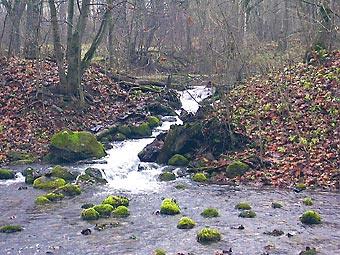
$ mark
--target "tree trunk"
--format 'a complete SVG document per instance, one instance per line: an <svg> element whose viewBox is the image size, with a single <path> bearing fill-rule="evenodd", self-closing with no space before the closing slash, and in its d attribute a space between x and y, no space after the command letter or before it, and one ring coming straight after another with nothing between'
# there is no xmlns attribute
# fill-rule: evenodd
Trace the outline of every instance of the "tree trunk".
<svg viewBox="0 0 340 255"><path fill-rule="evenodd" d="M29 59L34 59L38 58L39 47L40 25L41 9L42 5L41 0L28 0L27 7L26 33L26 37L24 51L25 57Z"/></svg>

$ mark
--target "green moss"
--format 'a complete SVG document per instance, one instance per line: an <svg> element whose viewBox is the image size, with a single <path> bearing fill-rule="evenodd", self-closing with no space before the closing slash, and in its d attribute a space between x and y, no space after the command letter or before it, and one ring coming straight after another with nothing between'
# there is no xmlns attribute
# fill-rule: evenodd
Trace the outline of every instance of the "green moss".
<svg viewBox="0 0 340 255"><path fill-rule="evenodd" d="M39 196L35 199L35 203L38 205L44 205L52 202L47 198L44 196Z"/></svg>
<svg viewBox="0 0 340 255"><path fill-rule="evenodd" d="M174 173L170 172L164 172L159 175L159 180L162 181L172 181L176 179L176 175Z"/></svg>
<svg viewBox="0 0 340 255"><path fill-rule="evenodd" d="M209 218L218 217L219 215L218 210L214 208L206 208L201 214L201 216L206 217L204 218Z"/></svg>
<svg viewBox="0 0 340 255"><path fill-rule="evenodd" d="M308 206L312 206L313 205L313 201L312 198L308 197L306 198L304 198L303 203L304 205Z"/></svg>
<svg viewBox="0 0 340 255"><path fill-rule="evenodd" d="M51 141L51 146L58 149L75 153L77 153L80 159L85 158L91 157L100 158L106 155L104 148L102 144L98 142L95 136L89 132L83 131L61 131L52 136Z"/></svg>
<svg viewBox="0 0 340 255"><path fill-rule="evenodd" d="M10 151L8 154L8 156L11 162L18 162L23 161L34 162L36 160L34 156L29 153L20 151Z"/></svg>
<svg viewBox="0 0 340 255"><path fill-rule="evenodd" d="M1 226L0 228L0 232L3 233L13 233L22 231L24 229L19 225L7 225L5 226Z"/></svg>
<svg viewBox="0 0 340 255"><path fill-rule="evenodd" d="M228 166L226 170L226 176L230 178L233 178L237 176L241 176L245 174L250 168L248 165L240 161L235 161L228 165Z"/></svg>
<svg viewBox="0 0 340 255"><path fill-rule="evenodd" d="M160 119L154 116L148 116L147 120L150 127L150 128L154 128L158 126L160 126L161 122Z"/></svg>
<svg viewBox="0 0 340 255"><path fill-rule="evenodd" d="M57 193L55 193L51 192L53 193L49 193L45 195L44 195L47 199L51 201L55 201L63 199L65 196L63 194Z"/></svg>
<svg viewBox="0 0 340 255"><path fill-rule="evenodd" d="M300 190L305 190L306 189L306 185L303 183L299 183L295 185L295 189L296 188Z"/></svg>
<svg viewBox="0 0 340 255"><path fill-rule="evenodd" d="M129 137L131 133L131 128L129 126L125 125L122 125L117 127L118 132L126 136L127 137Z"/></svg>
<svg viewBox="0 0 340 255"><path fill-rule="evenodd" d="M54 177L61 178L67 181L73 181L75 180L77 176L70 171L70 170L59 165L53 167L51 174Z"/></svg>
<svg viewBox="0 0 340 255"><path fill-rule="evenodd" d="M245 202L242 202L238 203L235 207L236 209L241 210L251 210L251 206L247 203Z"/></svg>
<svg viewBox="0 0 340 255"><path fill-rule="evenodd" d="M44 176L37 178L33 183L33 187L39 189L49 190L58 188L65 185L66 184L65 180L60 178L56 178L52 177L53 178L48 178Z"/></svg>
<svg viewBox="0 0 340 255"><path fill-rule="evenodd" d="M84 209L81 213L81 218L84 220L95 220L99 219L100 216L98 212L93 208L88 208L90 209Z"/></svg>
<svg viewBox="0 0 340 255"><path fill-rule="evenodd" d="M129 210L126 206L120 205L122 206L119 206L115 209L113 210L112 215L119 218L124 218L129 216L130 214Z"/></svg>
<svg viewBox="0 0 340 255"><path fill-rule="evenodd" d="M172 215L179 214L180 213L180 209L178 205L175 200L174 200L170 198L167 198L162 201L160 212L162 214L168 215Z"/></svg>
<svg viewBox="0 0 340 255"><path fill-rule="evenodd" d="M81 190L79 185L70 184L66 184L56 189L55 192L60 193L66 196L74 196L79 195L81 194Z"/></svg>
<svg viewBox="0 0 340 255"><path fill-rule="evenodd" d="M129 137L135 138L148 137L152 135L152 131L148 123L143 123L137 126L130 126L131 132L131 136Z"/></svg>
<svg viewBox="0 0 340 255"><path fill-rule="evenodd" d="M221 240L221 236L220 232L216 229L210 228L202 228L197 234L197 241L200 243L205 243L216 242Z"/></svg>
<svg viewBox="0 0 340 255"><path fill-rule="evenodd" d="M162 249L157 249L154 251L154 255L166 255L166 251Z"/></svg>
<svg viewBox="0 0 340 255"><path fill-rule="evenodd" d="M239 215L239 217L244 218L254 218L256 217L256 213L254 211L250 210L246 210L242 211Z"/></svg>
<svg viewBox="0 0 340 255"><path fill-rule="evenodd" d="M304 212L302 216L300 218L301 222L305 224L320 224L321 222L321 217L317 212L310 210L305 212Z"/></svg>
<svg viewBox="0 0 340 255"><path fill-rule="evenodd" d="M177 166L187 166L189 162L187 158L186 159L183 155L177 154L176 154L170 158L168 162L168 165Z"/></svg>
<svg viewBox="0 0 340 255"><path fill-rule="evenodd" d="M110 195L102 201L102 204L109 204L115 208L122 205L127 207L129 205L129 201L128 198L121 196L112 196Z"/></svg>
<svg viewBox="0 0 340 255"><path fill-rule="evenodd" d="M0 180L14 179L15 177L15 173L12 171L8 169L0 169Z"/></svg>
<svg viewBox="0 0 340 255"><path fill-rule="evenodd" d="M191 218L187 217L182 217L179 221L177 225L177 228L182 229L192 229L196 224Z"/></svg>
<svg viewBox="0 0 340 255"><path fill-rule="evenodd" d="M110 216L112 212L114 209L114 207L109 204L99 204L101 205L97 205L92 208L94 209L98 212L101 217L106 216Z"/></svg>
<svg viewBox="0 0 340 255"><path fill-rule="evenodd" d="M118 132L118 133L115 134L113 139L116 141L122 141L126 140L126 136L123 134Z"/></svg>
<svg viewBox="0 0 340 255"><path fill-rule="evenodd" d="M196 173L192 178L193 181L198 182L206 182L208 179L204 173Z"/></svg>
<svg viewBox="0 0 340 255"><path fill-rule="evenodd" d="M283 207L282 203L278 202L272 202L272 206L271 204L272 208L277 209L278 208L282 208Z"/></svg>

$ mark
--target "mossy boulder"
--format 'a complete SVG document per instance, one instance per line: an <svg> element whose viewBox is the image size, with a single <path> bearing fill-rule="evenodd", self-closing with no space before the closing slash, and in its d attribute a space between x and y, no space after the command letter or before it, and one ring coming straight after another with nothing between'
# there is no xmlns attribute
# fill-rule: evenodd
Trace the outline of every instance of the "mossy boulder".
<svg viewBox="0 0 340 255"><path fill-rule="evenodd" d="M246 163L239 161L235 161L233 162L227 166L226 171L226 176L229 178L233 178L237 176L241 176L243 175L250 170L250 168Z"/></svg>
<svg viewBox="0 0 340 255"><path fill-rule="evenodd" d="M119 206L126 206L126 208L129 204L129 199L123 196L114 196L110 195L102 201L102 204L109 204L115 208L117 208Z"/></svg>
<svg viewBox="0 0 340 255"><path fill-rule="evenodd" d="M91 177L99 179L103 179L103 175L100 169L96 168L95 168L89 167L91 168L88 168L85 170L85 174L89 175Z"/></svg>
<svg viewBox="0 0 340 255"><path fill-rule="evenodd" d="M182 229L191 229L196 225L195 221L188 217L182 217L179 221L177 225L177 228Z"/></svg>
<svg viewBox="0 0 340 255"><path fill-rule="evenodd" d="M48 193L45 195L43 196L46 197L48 200L53 201L61 200L65 197L64 194L57 193L51 192L52 193Z"/></svg>
<svg viewBox="0 0 340 255"><path fill-rule="evenodd" d="M216 229L212 228L202 228L197 234L197 241L200 243L206 244L207 243L216 242L221 240L221 236L220 232Z"/></svg>
<svg viewBox="0 0 340 255"><path fill-rule="evenodd" d="M99 204L101 205L97 205L92 208L94 209L99 213L100 217L103 217L110 216L112 212L114 209L114 207L109 204Z"/></svg>
<svg viewBox="0 0 340 255"><path fill-rule="evenodd" d="M242 211L239 215L239 217L244 218L254 218L256 217L256 213L254 211L250 210L246 210Z"/></svg>
<svg viewBox="0 0 340 255"><path fill-rule="evenodd" d="M161 215L162 214L169 215L173 215L181 213L180 212L180 208L175 200L170 198L165 198L162 202L160 210Z"/></svg>
<svg viewBox="0 0 340 255"><path fill-rule="evenodd" d="M35 199L35 203L38 205L44 205L52 202L47 198L44 196L39 196Z"/></svg>
<svg viewBox="0 0 340 255"><path fill-rule="evenodd" d="M152 114L166 116L175 116L176 114L174 110L169 106L168 105L157 102L148 105L148 109Z"/></svg>
<svg viewBox="0 0 340 255"><path fill-rule="evenodd" d="M102 144L98 142L95 136L89 132L83 131L62 131L57 133L51 138L50 149L50 160L54 162L73 162L85 159L92 158L100 158L106 155L104 148Z"/></svg>
<svg viewBox="0 0 340 255"><path fill-rule="evenodd" d="M56 193L63 194L65 196L70 196L70 197L79 195L81 194L81 190L79 185L71 184L67 184L62 186L61 186L54 191Z"/></svg>
<svg viewBox="0 0 340 255"><path fill-rule="evenodd" d="M10 161L11 161L11 165L16 165L33 164L36 159L34 156L29 153L22 151L10 151L7 155Z"/></svg>
<svg viewBox="0 0 340 255"><path fill-rule="evenodd" d="M85 173L80 175L79 176L77 180L77 184L98 184L103 185L107 184L107 180L103 178L97 178L89 175Z"/></svg>
<svg viewBox="0 0 340 255"><path fill-rule="evenodd" d="M114 217L123 218L128 217L130 214L129 210L126 206L120 205L122 206L119 206L115 209L113 210L112 214Z"/></svg>
<svg viewBox="0 0 340 255"><path fill-rule="evenodd" d="M131 128L127 125L121 125L117 127L117 131L119 131L116 133L120 133L126 136L126 137L130 136L131 132Z"/></svg>
<svg viewBox="0 0 340 255"><path fill-rule="evenodd" d="M120 132L116 133L113 137L113 140L116 141L123 141L127 139L126 135L125 135L122 133L118 133Z"/></svg>
<svg viewBox="0 0 340 255"><path fill-rule="evenodd" d="M51 178L44 176L42 176L33 181L33 187L38 189L51 190L56 189L66 184L66 182L64 179L52 177Z"/></svg>
<svg viewBox="0 0 340 255"><path fill-rule="evenodd" d="M306 188L306 184L302 183L299 183L295 185L295 189L299 190L300 191L307 189Z"/></svg>
<svg viewBox="0 0 340 255"><path fill-rule="evenodd" d="M308 197L303 199L303 204L307 206L312 206L313 205L313 201L312 198Z"/></svg>
<svg viewBox="0 0 340 255"><path fill-rule="evenodd" d="M162 181L171 181L176 180L176 175L174 173L170 172L164 172L159 175L159 180Z"/></svg>
<svg viewBox="0 0 340 255"><path fill-rule="evenodd" d="M238 203L235 207L236 209L241 210L250 210L252 209L250 205L248 203L244 202L242 202Z"/></svg>
<svg viewBox="0 0 340 255"><path fill-rule="evenodd" d="M76 173L70 171L68 168L58 165L53 167L51 172L51 176L64 179L66 181L74 181L76 179L77 175Z"/></svg>
<svg viewBox="0 0 340 255"><path fill-rule="evenodd" d="M284 207L283 206L281 202L272 202L271 207L275 209L280 208Z"/></svg>
<svg viewBox="0 0 340 255"><path fill-rule="evenodd" d="M141 138L148 137L152 135L152 131L151 128L148 123L142 123L142 124L135 126L130 126L131 132L129 136L131 138Z"/></svg>
<svg viewBox="0 0 340 255"><path fill-rule="evenodd" d="M300 217L300 221L305 224L320 224L321 222L321 218L320 214L315 211L311 210L304 212L302 216Z"/></svg>
<svg viewBox="0 0 340 255"><path fill-rule="evenodd" d="M4 226L1 226L0 229L0 233L13 233L22 231L24 229L19 225L8 225Z"/></svg>
<svg viewBox="0 0 340 255"><path fill-rule="evenodd" d="M84 220L95 220L99 219L100 215L94 208L87 208L89 209L84 209L81 213L81 218Z"/></svg>
<svg viewBox="0 0 340 255"><path fill-rule="evenodd" d="M204 182L208 181L208 179L204 173L197 173L193 175L192 180L196 182Z"/></svg>
<svg viewBox="0 0 340 255"><path fill-rule="evenodd" d="M166 255L166 251L162 249L156 249L153 254L154 255Z"/></svg>
<svg viewBox="0 0 340 255"><path fill-rule="evenodd" d="M150 128L154 128L161 125L161 120L158 118L154 116L148 116L147 119L148 125L149 123Z"/></svg>
<svg viewBox="0 0 340 255"><path fill-rule="evenodd" d="M206 218L210 218L217 217L219 216L219 213L217 209L213 208L207 208L201 213L201 217L202 216Z"/></svg>
<svg viewBox="0 0 340 255"><path fill-rule="evenodd" d="M168 165L177 166L187 166L189 162L187 158L182 155L178 154L173 155L170 159L169 158Z"/></svg>
<svg viewBox="0 0 340 255"><path fill-rule="evenodd" d="M0 180L4 180L13 179L15 178L15 174L12 170L6 169L0 169Z"/></svg>

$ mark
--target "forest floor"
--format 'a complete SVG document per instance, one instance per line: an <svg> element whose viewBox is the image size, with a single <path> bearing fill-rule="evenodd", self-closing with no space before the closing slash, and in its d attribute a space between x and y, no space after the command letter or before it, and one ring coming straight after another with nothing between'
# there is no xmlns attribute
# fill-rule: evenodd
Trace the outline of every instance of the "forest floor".
<svg viewBox="0 0 340 255"><path fill-rule="evenodd" d="M216 113L221 118L231 118L237 130L252 138L256 145L241 152L226 154L215 160L206 160L206 165L214 167L225 164L236 158L246 158L251 155L256 154L272 164L265 169L250 172L236 181L286 186L301 182L312 186L338 189L340 176L339 169L339 102L340 52L334 52L324 58L322 63L311 65L300 64L286 68L279 72L250 78L243 84L238 86L229 93L226 100L222 99L215 103ZM89 69L84 78L85 90L91 94L92 103L85 109L79 109L56 94L50 93L57 86L58 78L56 65L48 61L36 61L17 59L1 59L0 64L0 163L8 162L11 151L20 151L29 152L39 159L46 154L51 135L65 128L79 130L89 130L94 127L111 125L120 117L144 107L155 99L152 93L137 94L128 92L94 66ZM222 183L228 181L222 173L215 177L215 182Z"/></svg>

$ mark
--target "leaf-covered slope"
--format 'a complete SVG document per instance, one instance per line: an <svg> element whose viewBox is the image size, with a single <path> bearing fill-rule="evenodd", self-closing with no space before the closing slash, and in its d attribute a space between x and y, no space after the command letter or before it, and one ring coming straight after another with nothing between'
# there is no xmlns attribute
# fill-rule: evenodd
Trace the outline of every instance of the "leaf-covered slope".
<svg viewBox="0 0 340 255"><path fill-rule="evenodd" d="M242 180L253 180L269 182L274 185L281 186L287 186L294 183L303 182L310 185L335 188L339 183L340 176L339 169L339 148L340 144L339 131L340 75L340 52L334 52L324 59L322 64L312 65L301 64L286 68L280 72L254 77L228 94L233 114L233 121L240 131L251 137L257 144L256 154L261 154L266 159L274 163L271 167L262 171L252 172L243 177ZM253 153L256 149L248 149L247 153Z"/></svg>

